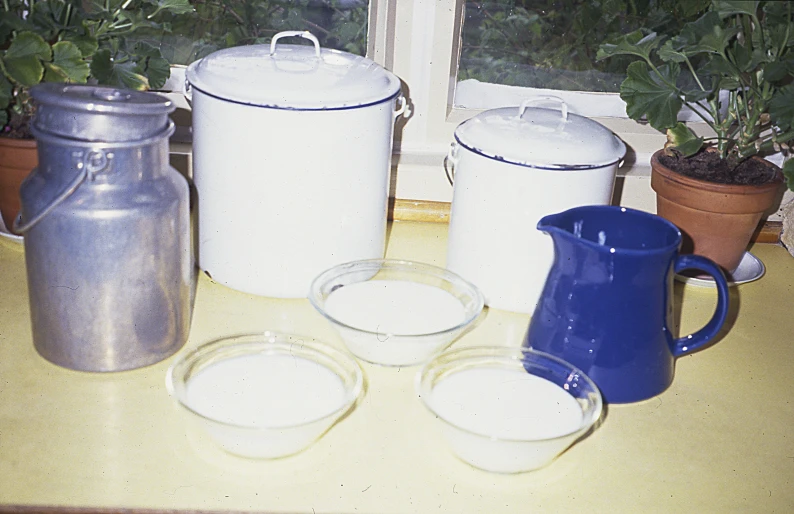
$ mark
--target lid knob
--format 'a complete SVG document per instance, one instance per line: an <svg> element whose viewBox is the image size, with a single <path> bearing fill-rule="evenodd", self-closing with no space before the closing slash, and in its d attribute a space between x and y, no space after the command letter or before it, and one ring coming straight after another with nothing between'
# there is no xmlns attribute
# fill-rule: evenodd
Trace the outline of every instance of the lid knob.
<svg viewBox="0 0 794 514"><path fill-rule="evenodd" d="M314 44L316 57L320 59L321 49L319 41L313 34L307 31L282 31L273 36L270 47L270 55L273 56L276 52L277 41L282 38L287 37L301 37L310 40Z"/></svg>
<svg viewBox="0 0 794 514"><path fill-rule="evenodd" d="M121 91L117 89L98 89L93 92L92 96L98 99L106 101L115 102L122 102L127 101L131 98L129 94L125 92Z"/></svg>
<svg viewBox="0 0 794 514"><path fill-rule="evenodd" d="M562 121L567 121L568 117L568 106L560 97L554 96L547 96L537 96L523 101L520 106L517 118L522 118L528 106L545 101L558 102L560 105Z"/></svg>

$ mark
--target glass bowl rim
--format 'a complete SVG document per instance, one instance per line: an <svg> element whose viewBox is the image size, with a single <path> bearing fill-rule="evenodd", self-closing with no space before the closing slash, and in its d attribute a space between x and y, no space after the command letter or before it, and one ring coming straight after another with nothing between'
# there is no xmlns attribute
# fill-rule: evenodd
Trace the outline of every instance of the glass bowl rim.
<svg viewBox="0 0 794 514"><path fill-rule="evenodd" d="M355 404L362 392L364 383L363 371L354 357L328 344L314 338L297 334L265 330L267 331L244 333L220 337L201 344L176 357L167 370L165 379L167 392L178 404L192 415L215 424L239 430L254 431L283 430L303 427L342 415ZM297 423L266 425L242 425L221 420L200 413L187 404L184 397L177 392L176 383L181 381L183 390L188 385L183 373L177 376L177 368L183 366L190 368L201 359L221 355L216 362L226 360L222 355L232 349L261 348L257 351L248 351L232 356L261 354L270 347L277 349L281 346L294 344L286 341L290 336L303 340L301 348L330 359L341 367L348 368L353 372L354 379L352 387L344 386L344 380L336 371L309 357L311 361L326 368L343 381L345 395L343 403L332 411L314 418ZM275 338L275 340L262 340L266 338ZM270 354L284 354L279 351Z"/></svg>
<svg viewBox="0 0 794 514"><path fill-rule="evenodd" d="M555 356L529 348L523 347L493 346L469 346L440 353L424 364L420 370L416 372L414 383L415 390L426 409L438 419L447 425L468 434L494 441L517 443L525 443L548 442L563 439L587 432L600 419L603 409L603 398L596 384L585 373L568 362ZM525 360L526 356L532 356L534 362L550 361L565 368L568 372L568 376L577 375L578 379L583 381L593 391L594 395L592 414L588 416L586 409L582 409L583 419L579 427L574 430L553 437L531 438L499 437L468 429L450 421L440 414L430 405L429 400L433 388L425 384L425 378L434 368L438 366L441 359L449 360L449 364L456 364L455 368L448 370L448 374L454 374L459 365L476 358L489 357L493 357L498 362L512 362Z"/></svg>
<svg viewBox="0 0 794 514"><path fill-rule="evenodd" d="M425 263L409 260L384 258L386 259L368 259L351 261L337 265L322 272L311 282L308 298L313 307L325 318L335 324L347 329L364 334L368 334L377 336L386 335L399 338L431 338L456 332L470 325L481 315L485 305L485 300L483 294L477 286L455 273L445 268ZM375 269L376 264L381 269L391 269L441 278L452 284L456 289L469 293L472 297L476 308L457 325L439 331L417 334L372 331L349 325L330 315L320 303L320 289L328 281L348 274L367 269Z"/></svg>

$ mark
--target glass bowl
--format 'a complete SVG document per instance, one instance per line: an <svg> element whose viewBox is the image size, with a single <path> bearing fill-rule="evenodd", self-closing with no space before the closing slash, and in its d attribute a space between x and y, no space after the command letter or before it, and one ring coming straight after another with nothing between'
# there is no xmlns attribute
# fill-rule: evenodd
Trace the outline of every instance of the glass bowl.
<svg viewBox="0 0 794 514"><path fill-rule="evenodd" d="M602 398L595 384L583 373L568 363L555 357L526 348L500 347L471 347L443 353L426 364L416 376L416 390L424 404L440 422L444 436L453 453L462 460L480 469L501 473L514 473L534 470L547 465L588 431L601 416Z"/></svg>
<svg viewBox="0 0 794 514"><path fill-rule="evenodd" d="M361 369L352 357L323 343L304 336L267 332L223 338L198 347L176 359L166 374L166 386L169 393L192 419L224 449L236 455L253 458L279 458L299 452L316 440L353 406L362 391L363 379Z"/></svg>
<svg viewBox="0 0 794 514"><path fill-rule="evenodd" d="M445 269L427 264L400 260L375 259L350 262L336 266L320 274L310 285L309 301L336 329L348 348L356 357L371 363L392 366L408 366L424 362L448 346L471 327L482 311L485 299L479 289L459 276Z"/></svg>

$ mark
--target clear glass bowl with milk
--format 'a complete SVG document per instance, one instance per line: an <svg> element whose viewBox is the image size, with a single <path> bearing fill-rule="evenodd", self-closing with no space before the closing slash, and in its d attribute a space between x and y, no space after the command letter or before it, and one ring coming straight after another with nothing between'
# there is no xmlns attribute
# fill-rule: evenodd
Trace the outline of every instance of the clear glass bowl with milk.
<svg viewBox="0 0 794 514"><path fill-rule="evenodd" d="M501 347L471 347L443 353L427 363L417 375L416 390L421 400L440 422L444 436L453 453L462 460L480 469L501 473L515 473L535 470L548 464L586 433L601 416L602 398L595 384L582 372L561 359L525 348Z"/></svg>
<svg viewBox="0 0 794 514"><path fill-rule="evenodd" d="M479 289L456 274L445 269L423 263L386 259L374 259L350 262L336 266L320 274L310 286L309 300L318 311L333 324L350 351L358 358L371 363L393 366L408 366L422 363L449 345L471 328L483 309L484 299Z"/></svg>
<svg viewBox="0 0 794 514"><path fill-rule="evenodd" d="M188 417L210 435L223 449L240 456L255 458L279 458L299 452L315 441L352 407L362 392L363 378L360 367L352 357L321 342L297 335L265 332L226 338L202 345L179 357L167 371L166 384L169 393L187 413Z"/></svg>

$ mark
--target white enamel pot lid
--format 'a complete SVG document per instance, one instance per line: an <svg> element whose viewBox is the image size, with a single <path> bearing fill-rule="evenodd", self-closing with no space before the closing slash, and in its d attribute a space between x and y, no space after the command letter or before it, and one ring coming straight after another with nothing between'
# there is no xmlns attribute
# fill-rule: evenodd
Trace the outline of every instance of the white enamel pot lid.
<svg viewBox="0 0 794 514"><path fill-rule="evenodd" d="M540 97L524 101L521 106L487 110L460 124L454 132L457 144L473 152L492 159L532 168L559 170L582 169L593 169L618 163L624 157L626 149L625 144L607 128L593 120L567 112L567 106L561 99L554 97ZM541 101L550 101L560 104L557 109L540 108L528 106Z"/></svg>
<svg viewBox="0 0 794 514"><path fill-rule="evenodd" d="M276 34L269 45L256 45L233 47L215 52L191 64L186 71L188 86L213 97L236 103L261 107L295 110L333 110L369 106L394 98L400 92L400 81L396 76L367 58L335 50L321 48L316 37L305 31L289 31ZM288 45L278 41L283 38L295 36L309 39L314 45Z"/></svg>

